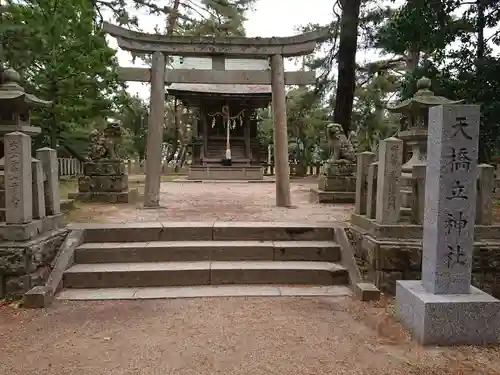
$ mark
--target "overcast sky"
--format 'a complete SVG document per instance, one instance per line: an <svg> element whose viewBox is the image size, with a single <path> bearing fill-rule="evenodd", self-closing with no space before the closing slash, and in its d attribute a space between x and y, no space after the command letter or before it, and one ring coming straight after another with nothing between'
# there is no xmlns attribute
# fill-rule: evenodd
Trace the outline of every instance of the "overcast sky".
<svg viewBox="0 0 500 375"><path fill-rule="evenodd" d="M247 14L248 21L245 22L247 36L252 37L263 36L261 37L284 36L289 36L297 34L296 27L300 25L304 25L311 22L327 25L332 19L332 0L309 0L305 3L294 0L258 0L254 11ZM153 32L154 28L159 25L163 29L165 22L165 18L148 15L144 13L139 13L139 25L146 32ZM129 82L129 93L137 93L145 99L149 97L149 84L144 84L133 82ZM132 63L130 54L126 51L118 50L118 59L121 66L146 66L140 62ZM293 71L295 67L293 62L287 61L285 68ZM110 45L116 48L116 43L114 38L110 38Z"/></svg>

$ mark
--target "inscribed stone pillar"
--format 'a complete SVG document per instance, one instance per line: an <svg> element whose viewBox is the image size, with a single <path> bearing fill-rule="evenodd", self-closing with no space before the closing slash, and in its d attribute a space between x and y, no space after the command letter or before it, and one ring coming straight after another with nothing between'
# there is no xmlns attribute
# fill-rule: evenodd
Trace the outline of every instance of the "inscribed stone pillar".
<svg viewBox="0 0 500 375"><path fill-rule="evenodd" d="M374 162L368 165L368 169L367 180L368 184L367 189L367 203L366 214L368 218L373 219L375 218L376 208L377 204L376 199L377 184L378 166L378 162Z"/></svg>
<svg viewBox="0 0 500 375"><path fill-rule="evenodd" d="M492 225L492 216L494 184L494 167L487 164L482 164L478 166L478 184L476 212L476 224L481 225Z"/></svg>
<svg viewBox="0 0 500 375"><path fill-rule="evenodd" d="M160 190L161 168L163 133L164 122L165 82L165 57L163 53L159 52L154 52L152 57L151 80L150 109L150 114L148 119L147 156L144 203L144 207L159 207Z"/></svg>
<svg viewBox="0 0 500 375"><path fill-rule="evenodd" d="M55 150L50 148L41 148L36 151L36 158L41 161L43 169L45 175L44 188L46 212L47 215L55 215L61 213L60 203L59 180L57 154Z"/></svg>
<svg viewBox="0 0 500 375"><path fill-rule="evenodd" d="M367 203L368 169L369 165L374 161L375 154L371 152L363 152L357 155L356 187L355 206L355 213L362 215L366 214Z"/></svg>
<svg viewBox="0 0 500 375"><path fill-rule="evenodd" d="M24 224L32 221L32 182L31 159L31 137L20 132L7 133L4 138L5 164L4 170L5 172L5 192L6 220L7 224Z"/></svg>
<svg viewBox="0 0 500 375"><path fill-rule="evenodd" d="M429 134L426 182L425 211L424 220L422 274L423 286L427 292L437 294L461 294L470 292L476 199L477 161L480 111L477 105L447 105L429 108Z"/></svg>
<svg viewBox="0 0 500 375"><path fill-rule="evenodd" d="M285 85L284 60L282 55L273 55L271 59L272 104L273 108L273 117L275 129L274 133L275 161L276 187L276 205L279 207L291 207L290 185L288 155L288 142L287 127L286 108Z"/></svg>
<svg viewBox="0 0 500 375"><path fill-rule="evenodd" d="M44 176L42 162L36 159L32 159L31 165L32 169L32 184L33 206L33 219L43 219L46 215L45 199L44 186Z"/></svg>
<svg viewBox="0 0 500 375"><path fill-rule="evenodd" d="M398 223L400 217L401 197L399 183L402 171L403 141L394 137L383 139L380 143L377 182L377 190L376 195L377 199L376 216L376 221L380 224L389 225Z"/></svg>
<svg viewBox="0 0 500 375"><path fill-rule="evenodd" d="M396 282L396 308L400 321L411 330L412 336L425 345L464 345L495 344L500 341L500 301L471 285L471 276L476 202L477 161L480 113L478 105L451 105L435 106L429 109L429 125L423 234L422 280L400 280Z"/></svg>
<svg viewBox="0 0 500 375"><path fill-rule="evenodd" d="M412 197L413 201L412 208L412 220L414 224L422 225L423 223L425 208L425 186L426 164L414 164L412 168L412 177L414 180L414 187Z"/></svg>

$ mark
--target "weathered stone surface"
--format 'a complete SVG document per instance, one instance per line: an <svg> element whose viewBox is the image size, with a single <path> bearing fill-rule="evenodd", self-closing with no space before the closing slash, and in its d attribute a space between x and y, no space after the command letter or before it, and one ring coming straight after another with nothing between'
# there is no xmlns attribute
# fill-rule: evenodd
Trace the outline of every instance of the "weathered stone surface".
<svg viewBox="0 0 500 375"><path fill-rule="evenodd" d="M29 223L23 224L10 224L0 223L0 240L9 241L27 241L35 238L41 234L43 234L48 231L61 228L65 225L65 217L61 214L44 217L46 218L39 220L35 220Z"/></svg>
<svg viewBox="0 0 500 375"><path fill-rule="evenodd" d="M476 205L476 224L487 225L491 225L492 223L493 204L494 180L494 167L487 164L482 164L478 166L477 202Z"/></svg>
<svg viewBox="0 0 500 375"><path fill-rule="evenodd" d="M82 193L73 193L68 195L69 198L79 201L86 202L115 203L129 203L131 194L128 192L86 192Z"/></svg>
<svg viewBox="0 0 500 375"><path fill-rule="evenodd" d="M403 152L403 141L397 138L391 137L380 142L378 168L375 217L377 222L381 224L395 224L399 221L401 202L401 195L399 185L401 175L401 171Z"/></svg>
<svg viewBox="0 0 500 375"><path fill-rule="evenodd" d="M376 213L377 199L377 188L378 166L378 162L372 162L368 167L367 184L368 182L367 189L367 202L366 213L367 217L372 219L375 218Z"/></svg>
<svg viewBox="0 0 500 375"><path fill-rule="evenodd" d="M421 278L421 269L422 247L421 241L409 240L377 240L358 228L354 227L348 230L349 239L353 248L358 266L363 275L364 280L372 282L382 291L393 294L395 290L395 281L399 279L406 280L415 280ZM490 294L496 298L500 297L500 241L475 241L472 263L472 285Z"/></svg>
<svg viewBox="0 0 500 375"><path fill-rule="evenodd" d="M28 308L40 308L47 307L51 302L53 298L53 294L49 287L42 286L36 286L27 292L24 296L23 303L23 307Z"/></svg>
<svg viewBox="0 0 500 375"><path fill-rule="evenodd" d="M362 301L366 302L370 301L379 300L380 298L380 291L374 284L370 283L366 283L362 282L363 283L358 283L354 285L354 293L356 297L357 298Z"/></svg>
<svg viewBox="0 0 500 375"><path fill-rule="evenodd" d="M33 204L33 219L43 219L46 215L45 197L44 190L44 176L42 162L36 159L32 159L31 165L32 169L32 182Z"/></svg>
<svg viewBox="0 0 500 375"><path fill-rule="evenodd" d="M421 282L415 280L397 281L396 294L396 307L399 319L409 328L414 338L424 345L479 345L496 344L500 342L500 301L473 286L468 293L451 295L447 294L436 294L426 291Z"/></svg>
<svg viewBox="0 0 500 375"><path fill-rule="evenodd" d="M51 264L55 257L68 232L66 229L59 229L47 233L34 240L25 242L0 242L0 278L4 278L4 290L0 298L4 297L19 298L34 286L42 285L49 275L51 268Z"/></svg>
<svg viewBox="0 0 500 375"><path fill-rule="evenodd" d="M342 203L351 204L355 202L355 192L351 191L326 191L314 188L311 188L310 191L309 202L314 203L329 203L333 204L338 203Z"/></svg>
<svg viewBox="0 0 500 375"><path fill-rule="evenodd" d="M57 154L56 151L50 148L41 148L36 151L36 156L42 163L43 169L45 176L44 187L46 211L46 215L56 215L61 213L60 204L59 179L58 170Z"/></svg>
<svg viewBox="0 0 500 375"><path fill-rule="evenodd" d="M83 164L84 174L86 176L97 176L120 175L124 175L126 170L124 162L120 160L102 160L95 162L86 162Z"/></svg>
<svg viewBox="0 0 500 375"><path fill-rule="evenodd" d="M375 154L371 152L363 152L357 155L356 185L355 213L363 215L366 214L367 209L368 179L368 170L369 166L374 160Z"/></svg>
<svg viewBox="0 0 500 375"><path fill-rule="evenodd" d="M318 179L318 187L320 190L327 191L352 192L355 192L356 186L356 177L352 176L320 175Z"/></svg>
<svg viewBox="0 0 500 375"><path fill-rule="evenodd" d="M19 132L5 134L5 172L6 176L5 189L6 222L10 224L21 224L28 223L33 219L32 204L32 180L31 157L31 137Z"/></svg>
<svg viewBox="0 0 500 375"><path fill-rule="evenodd" d="M160 186L161 160L162 149L165 100L165 90L164 83L166 74L165 65L165 55L160 52L154 52L152 56L151 78L150 111L148 119L148 128L146 157L147 157L145 186L144 197L144 207L159 207Z"/></svg>
<svg viewBox="0 0 500 375"><path fill-rule="evenodd" d="M83 176L79 177L78 182L78 188L79 192L83 193L88 192L124 192L128 191L128 176L124 175L119 175L115 176Z"/></svg>
<svg viewBox="0 0 500 375"><path fill-rule="evenodd" d="M429 109L429 122L433 124L429 129L428 154L425 193L425 213L424 218L422 279L425 290L430 293L441 294L454 294L469 293L470 287L476 204L477 159L480 115L479 106L471 105L447 105Z"/></svg>

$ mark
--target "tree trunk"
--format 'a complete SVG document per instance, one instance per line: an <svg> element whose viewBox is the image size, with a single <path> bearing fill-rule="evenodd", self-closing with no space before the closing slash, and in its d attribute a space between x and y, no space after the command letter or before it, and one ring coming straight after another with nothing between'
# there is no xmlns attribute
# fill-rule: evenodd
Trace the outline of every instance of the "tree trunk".
<svg viewBox="0 0 500 375"><path fill-rule="evenodd" d="M477 10L477 19L476 28L477 38L476 61L476 83L477 87L476 90L477 94L476 99L477 104L481 104L483 100L481 96L482 88L484 84L483 81L484 74L486 43L484 33L486 26L486 17L485 13L486 7L486 0L476 0ZM485 142L485 137L480 135L479 141L478 156L479 162L484 162L489 159L488 148ZM486 135L484 131L482 133Z"/></svg>
<svg viewBox="0 0 500 375"><path fill-rule="evenodd" d="M357 40L360 8L361 0L340 0L343 9L341 19L341 28L339 38L338 63L338 76L335 105L334 118L335 122L341 124L346 135L349 133L352 114L355 86Z"/></svg>

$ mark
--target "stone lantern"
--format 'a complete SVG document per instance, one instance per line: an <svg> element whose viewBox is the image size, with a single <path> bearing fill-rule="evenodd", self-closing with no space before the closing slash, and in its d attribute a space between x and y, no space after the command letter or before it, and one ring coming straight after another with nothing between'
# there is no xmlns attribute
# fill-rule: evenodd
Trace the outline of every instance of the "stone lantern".
<svg viewBox="0 0 500 375"><path fill-rule="evenodd" d="M397 137L404 141L405 146L410 148L412 157L403 164L402 169L403 174L411 174L413 166L417 164L422 164L426 165L427 151L428 123L428 110L430 107L447 104L456 104L462 101L453 101L441 96L435 96L431 89L431 80L425 77L421 77L417 82L417 91L413 97L405 100L398 104L387 109L391 112L401 114L400 129Z"/></svg>
<svg viewBox="0 0 500 375"><path fill-rule="evenodd" d="M453 101L441 96L435 96L433 91L430 90L431 86L431 79L422 76L417 82L417 91L413 97L405 100L393 107L388 107L388 111L401 114L400 127L397 137L404 141L404 150L410 149L411 156L402 166L401 186L402 202L401 213L403 221L411 217L412 195L412 187L411 183L413 166L418 165L426 166L427 158L428 116L428 110L430 107L447 104L456 104L462 101Z"/></svg>
<svg viewBox="0 0 500 375"><path fill-rule="evenodd" d="M20 132L30 136L36 135L40 133L41 129L30 124L30 109L34 106L48 106L52 102L42 100L33 95L26 93L24 89L20 84L21 78L19 74L14 69L6 69L0 72L0 137L12 132Z"/></svg>

